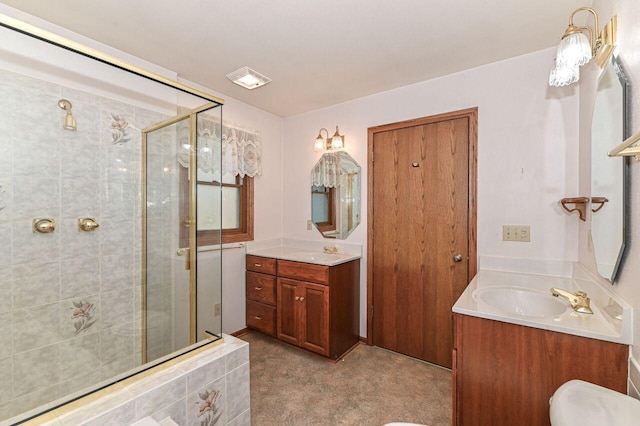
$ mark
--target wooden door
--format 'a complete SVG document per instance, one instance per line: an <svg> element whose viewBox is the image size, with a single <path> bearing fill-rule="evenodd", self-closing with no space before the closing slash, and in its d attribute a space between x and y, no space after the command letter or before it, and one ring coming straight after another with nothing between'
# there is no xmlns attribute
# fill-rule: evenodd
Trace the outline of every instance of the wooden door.
<svg viewBox="0 0 640 426"><path fill-rule="evenodd" d="M297 291L298 281L284 278L277 278L277 337L281 340L295 345L299 345L299 333L300 309Z"/></svg>
<svg viewBox="0 0 640 426"><path fill-rule="evenodd" d="M302 308L301 310L300 333L300 346L306 349L325 355L329 356L329 287L322 285L305 282L299 282L299 295Z"/></svg>
<svg viewBox="0 0 640 426"><path fill-rule="evenodd" d="M453 344L451 308L475 273L475 196L475 127L476 109L370 129L370 148L373 158L370 162L369 217L369 274L371 295L369 316L372 327L373 344L450 368Z"/></svg>

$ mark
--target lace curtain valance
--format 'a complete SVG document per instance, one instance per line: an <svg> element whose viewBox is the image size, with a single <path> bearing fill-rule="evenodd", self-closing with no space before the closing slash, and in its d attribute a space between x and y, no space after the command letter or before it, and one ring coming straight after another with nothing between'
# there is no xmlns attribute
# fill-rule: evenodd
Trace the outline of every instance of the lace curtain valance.
<svg viewBox="0 0 640 426"><path fill-rule="evenodd" d="M330 188L337 187L340 185L341 165L341 161L339 156L332 153L325 153L317 162L312 171L312 186L324 186Z"/></svg>
<svg viewBox="0 0 640 426"><path fill-rule="evenodd" d="M262 174L261 161L261 142L259 132L247 130L225 123L221 126L212 120L199 119L197 129L198 169L204 172L223 175L229 173L234 176L246 177L244 176L254 177ZM180 141L177 157L178 162L184 167L189 167L189 158L190 150L188 125L186 122L183 127L178 129Z"/></svg>

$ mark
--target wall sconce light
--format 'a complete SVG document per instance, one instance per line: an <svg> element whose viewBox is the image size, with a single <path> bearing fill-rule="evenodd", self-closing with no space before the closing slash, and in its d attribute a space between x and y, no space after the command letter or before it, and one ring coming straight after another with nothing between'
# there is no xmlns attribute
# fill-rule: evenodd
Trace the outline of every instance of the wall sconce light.
<svg viewBox="0 0 640 426"><path fill-rule="evenodd" d="M336 126L336 130L333 136L329 138L328 130L324 128L321 128L317 137L314 144L314 150L317 151L329 150L340 149L344 148L344 135L340 135L339 132L338 126ZM321 135L323 130L326 134L326 138Z"/></svg>
<svg viewBox="0 0 640 426"><path fill-rule="evenodd" d="M77 128L76 124L76 120L71 111L72 106L71 102L65 99L60 99L58 102L58 106L62 109L66 111L66 115L63 120L63 128L69 130L75 131Z"/></svg>
<svg viewBox="0 0 640 426"><path fill-rule="evenodd" d="M569 85L579 80L579 67L589 62L592 58L601 68L606 63L614 48L616 40L617 20L616 15L604 26L603 31L599 32L598 14L592 8L582 7L577 9L571 14L568 27L565 32L558 47L554 68L551 71L549 78L549 85L556 87ZM594 17L594 27L578 27L572 22L575 14L581 11L590 12ZM585 31L589 33L589 37L585 36Z"/></svg>

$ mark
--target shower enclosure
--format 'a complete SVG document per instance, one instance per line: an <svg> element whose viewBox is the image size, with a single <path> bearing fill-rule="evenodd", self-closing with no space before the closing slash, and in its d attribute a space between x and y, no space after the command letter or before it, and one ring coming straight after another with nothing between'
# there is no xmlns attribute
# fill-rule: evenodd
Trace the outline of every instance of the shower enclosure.
<svg viewBox="0 0 640 426"><path fill-rule="evenodd" d="M120 62L113 68L109 57L77 45L65 46L64 39L37 32L38 39L30 36L32 28L11 29L14 23L0 15L0 180L0 421L18 422L91 391L101 388L181 353L221 338L221 258L222 190L218 170L221 153L222 100L172 80ZM207 245L198 242L199 214L207 216Z"/></svg>

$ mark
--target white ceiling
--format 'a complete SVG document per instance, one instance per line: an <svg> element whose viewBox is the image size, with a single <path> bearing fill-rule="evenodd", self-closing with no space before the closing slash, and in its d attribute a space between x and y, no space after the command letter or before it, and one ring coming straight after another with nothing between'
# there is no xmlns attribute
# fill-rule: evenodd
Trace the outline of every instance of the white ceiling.
<svg viewBox="0 0 640 426"><path fill-rule="evenodd" d="M556 45L566 26L571 11L592 0L483 0L270 0L106 0L1 0L6 4L176 72L184 78L283 117L297 114L531 52ZM270 84L251 91L232 84L224 75L246 65L271 78Z"/></svg>

